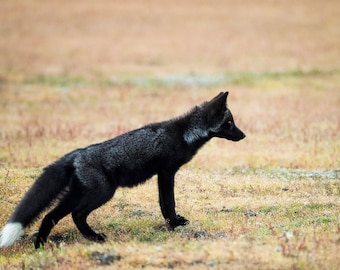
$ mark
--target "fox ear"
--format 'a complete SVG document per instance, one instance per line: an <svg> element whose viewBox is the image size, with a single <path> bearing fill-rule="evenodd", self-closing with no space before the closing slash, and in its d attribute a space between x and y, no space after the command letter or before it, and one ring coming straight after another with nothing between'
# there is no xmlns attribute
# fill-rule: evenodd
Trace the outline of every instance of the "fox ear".
<svg viewBox="0 0 340 270"><path fill-rule="evenodd" d="M228 94L228 92L221 92L221 93L208 102L205 102L205 107L208 113L208 117L210 120L211 121L215 121L215 120L220 118L221 115L223 115L226 109L226 101Z"/></svg>
<svg viewBox="0 0 340 270"><path fill-rule="evenodd" d="M214 108L220 108L225 107L228 94L230 93L228 92L222 92L219 94L210 101L209 104L211 106Z"/></svg>

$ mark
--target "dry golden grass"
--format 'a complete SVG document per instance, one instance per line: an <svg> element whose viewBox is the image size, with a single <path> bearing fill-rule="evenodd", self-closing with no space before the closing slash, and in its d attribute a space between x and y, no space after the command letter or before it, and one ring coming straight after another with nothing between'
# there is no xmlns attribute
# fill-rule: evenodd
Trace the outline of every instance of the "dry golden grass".
<svg viewBox="0 0 340 270"><path fill-rule="evenodd" d="M51 241L44 250L34 252L31 237L27 236L10 248L2 250L1 264L4 269L23 265L27 267L53 269L95 268L108 261L101 259L104 254L108 256L120 256L120 260L109 262L110 267L119 269L140 268L153 269L164 268L189 269L259 268L266 269L336 269L339 244L339 179L317 179L310 177L280 179L274 170L274 176L268 177L267 173L259 174L231 172L222 168L209 171L205 169L185 168L178 173L176 190L178 211L190 219L192 224L172 232L167 230L161 217L157 201L157 188L155 178L144 185L131 189L119 189L113 200L90 216L89 222L99 231L104 231L110 240L104 245L93 244L85 239L77 232L69 217L60 222L51 235ZM24 188L20 185L25 180L31 183L38 170L27 169L10 172L7 179L6 206L3 212L7 215L16 202L18 193ZM38 223L32 227L37 228Z"/></svg>
<svg viewBox="0 0 340 270"><path fill-rule="evenodd" d="M174 232L168 231L161 216L157 200L157 190L155 178L142 186L132 189L120 189L108 204L91 214L89 221L97 230L105 232L109 238L109 242L103 245L91 244L78 233L69 217L60 222L51 235L51 242L44 251L34 252L32 245L32 238L28 236L11 248L1 250L0 262L3 268L21 266L47 269L96 268L107 262L113 268L137 268L156 269L163 268L194 269L257 268L337 269L339 245L339 171L334 170L339 168L339 101L333 88L323 85L322 92L314 86L307 90L299 83L309 81L310 86L320 79L321 74L315 79L298 78L291 82L279 79L288 89L262 90L263 80L255 81L251 87L234 85L229 102L238 124L248 135L246 140L236 143L215 139L208 143L189 164L179 171L176 183L177 211L191 220L191 224ZM65 93L54 85L38 84L6 84L7 91L2 93L0 122L3 127L1 131L1 177L0 182L1 224L5 224L14 207L41 171L41 168L72 149L103 140L146 123L172 117L184 112L193 105L213 96L219 90L197 88L135 89L128 86L110 87L86 86L79 88L70 86ZM26 233L38 228L39 221Z"/></svg>
<svg viewBox="0 0 340 270"><path fill-rule="evenodd" d="M339 1L254 1L185 1L175 4L170 1L13 1L1 2L0 16L0 60L0 226L4 225L20 199L46 165L73 149L102 141L150 122L163 120L182 114L198 103L209 99L222 90L230 90L228 102L238 125L247 135L246 139L237 143L216 139L208 143L193 160L178 172L176 180L177 211L192 222L186 227L170 232L165 225L160 212L155 178L135 189L119 189L112 200L89 216L89 224L108 235L108 242L100 245L87 241L80 235L69 217L61 221L53 231L45 250L34 251L30 234L39 227L39 220L28 229L24 238L12 247L0 250L0 269L26 268L61 269L168 269L338 269L340 242L340 154L340 97L339 46L340 42Z"/></svg>

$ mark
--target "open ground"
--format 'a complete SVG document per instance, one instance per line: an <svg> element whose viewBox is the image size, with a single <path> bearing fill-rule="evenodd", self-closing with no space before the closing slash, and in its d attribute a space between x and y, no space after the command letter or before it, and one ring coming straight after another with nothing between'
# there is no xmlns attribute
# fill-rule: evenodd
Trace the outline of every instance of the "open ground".
<svg viewBox="0 0 340 270"><path fill-rule="evenodd" d="M188 226L170 232L159 212L156 178L133 189L119 189L112 200L89 216L89 223L108 236L108 242L101 245L83 239L68 216L55 227L45 250L33 251L31 232L38 229L40 219L26 230L25 236L12 247L0 250L0 268L87 269L109 268L120 269L338 269L340 246L340 21L340 1L309 1L182 1L176 4L171 1L128 1L6 1L0 4L0 192L0 226L4 225L16 205L44 167L71 150L105 140L148 123L172 118L188 111L191 107L211 98L221 91L229 90L229 106L234 114L236 124L247 134L247 138L237 143L216 139L208 143L193 160L178 172L176 182L177 212L192 221Z"/></svg>

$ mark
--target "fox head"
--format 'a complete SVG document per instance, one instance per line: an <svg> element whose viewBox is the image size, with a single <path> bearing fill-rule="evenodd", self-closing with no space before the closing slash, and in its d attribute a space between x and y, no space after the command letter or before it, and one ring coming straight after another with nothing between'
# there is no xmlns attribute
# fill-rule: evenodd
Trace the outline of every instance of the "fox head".
<svg viewBox="0 0 340 270"><path fill-rule="evenodd" d="M204 106L207 111L207 120L209 128L209 136L214 137L224 138L233 141L238 141L243 139L246 135L236 126L234 122L233 117L230 111L227 107L226 104L228 92L222 92L210 101L205 103Z"/></svg>

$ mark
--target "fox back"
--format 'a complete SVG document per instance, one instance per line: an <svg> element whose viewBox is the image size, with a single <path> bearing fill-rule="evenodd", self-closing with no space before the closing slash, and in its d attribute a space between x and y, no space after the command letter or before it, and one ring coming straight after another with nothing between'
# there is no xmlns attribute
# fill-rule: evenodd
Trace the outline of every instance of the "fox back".
<svg viewBox="0 0 340 270"><path fill-rule="evenodd" d="M222 93L210 101L195 107L188 113L180 117L162 122L150 124L139 129L128 132L105 142L98 144L92 145L84 149L80 149L75 160L76 168L87 170L85 169L90 166L97 166L116 186L133 186L143 182L160 171L177 171L182 165L191 160L201 146L213 137L220 137L235 141L243 139L245 135L238 129L234 123L232 115L226 105L226 101L227 93Z"/></svg>

